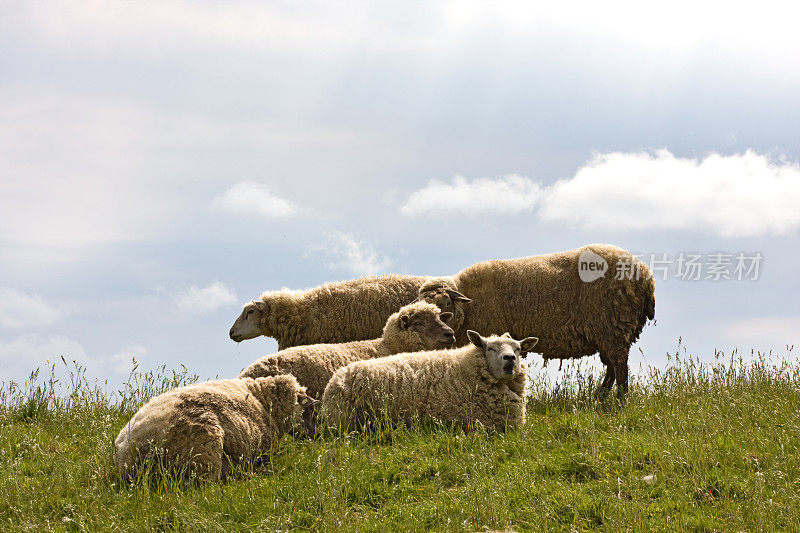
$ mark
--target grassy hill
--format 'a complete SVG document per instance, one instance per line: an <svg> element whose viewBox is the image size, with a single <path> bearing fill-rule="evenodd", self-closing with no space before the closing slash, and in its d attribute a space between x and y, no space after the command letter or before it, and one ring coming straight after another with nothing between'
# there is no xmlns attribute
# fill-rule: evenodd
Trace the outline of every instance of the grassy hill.
<svg viewBox="0 0 800 533"><path fill-rule="evenodd" d="M664 370L650 370L636 378L625 406L610 398L599 402L592 393L599 378L573 366L556 385L534 372L525 427L509 434L453 431L430 422L399 428L383 428L367 434L331 435L315 441L285 439L277 443L256 468L243 470L225 484L197 484L165 476L129 483L116 476L111 460L113 438L136 409L153 394L192 380L186 371L134 373L124 390L110 394L86 383L78 369L66 395L56 395L56 383L35 379L24 386L6 385L0 394L0 530L136 531L149 530L209 531L268 530L506 530L709 531L800 530L800 368L795 364L774 364L755 354L726 356L718 353L714 364L704 365L675 353Z"/></svg>

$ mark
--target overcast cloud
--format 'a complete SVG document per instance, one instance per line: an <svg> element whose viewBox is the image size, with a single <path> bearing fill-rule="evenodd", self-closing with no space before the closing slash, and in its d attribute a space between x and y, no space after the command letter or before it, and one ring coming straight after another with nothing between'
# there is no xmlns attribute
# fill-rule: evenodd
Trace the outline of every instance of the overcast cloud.
<svg viewBox="0 0 800 533"><path fill-rule="evenodd" d="M679 338L701 358L735 347L783 350L796 339L800 210L800 135L798 7L778 1L742 6L719 2L675 2L663 10L642 2L580 3L477 2L289 4L256 2L6 2L0 5L0 325L0 377L19 380L44 361L63 356L92 368L92 375L117 381L134 355L143 369L184 364L202 377L229 376L276 347L274 340L230 341L226 335L242 304L266 290L315 286L326 281L376 273L451 274L477 261L552 252L603 241L643 253L762 252L764 268L757 282L690 283L672 279L657 282L657 324L646 327L634 354L634 364L660 364Z"/></svg>

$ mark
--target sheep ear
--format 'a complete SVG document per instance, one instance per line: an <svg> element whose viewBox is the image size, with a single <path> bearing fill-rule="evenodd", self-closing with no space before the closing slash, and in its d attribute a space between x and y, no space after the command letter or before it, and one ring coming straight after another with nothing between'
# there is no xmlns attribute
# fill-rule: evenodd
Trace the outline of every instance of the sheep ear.
<svg viewBox="0 0 800 533"><path fill-rule="evenodd" d="M528 337L520 341L521 349L520 347L522 353L525 354L529 353L535 347L539 340L537 337Z"/></svg>
<svg viewBox="0 0 800 533"><path fill-rule="evenodd" d="M401 315L399 319L399 325L401 329L408 329L410 321L410 317L407 315Z"/></svg>
<svg viewBox="0 0 800 533"><path fill-rule="evenodd" d="M301 406L306 407L312 406L320 402L309 395L302 393L298 393L298 402Z"/></svg>
<svg viewBox="0 0 800 533"><path fill-rule="evenodd" d="M450 325L450 321L451 321L454 315L452 312L442 312L439 317L441 321L448 325Z"/></svg>
<svg viewBox="0 0 800 533"><path fill-rule="evenodd" d="M465 302L463 303L471 302L471 299L459 292L451 289L445 289L453 302Z"/></svg>
<svg viewBox="0 0 800 533"><path fill-rule="evenodd" d="M486 344L485 339L476 332L472 330L468 330L467 335L472 344L481 349L481 350L485 350Z"/></svg>
<svg viewBox="0 0 800 533"><path fill-rule="evenodd" d="M256 307L260 312L265 313L269 313L269 304L268 304L262 300L254 300L253 302Z"/></svg>
<svg viewBox="0 0 800 533"><path fill-rule="evenodd" d="M304 393L300 393L298 396L298 403L303 408L302 417L302 429L306 435L312 438L316 437L316 405L320 402Z"/></svg>

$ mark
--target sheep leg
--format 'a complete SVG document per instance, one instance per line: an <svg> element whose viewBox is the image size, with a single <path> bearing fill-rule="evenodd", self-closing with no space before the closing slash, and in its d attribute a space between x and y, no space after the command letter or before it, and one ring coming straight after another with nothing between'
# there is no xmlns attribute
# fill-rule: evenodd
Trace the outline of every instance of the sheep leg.
<svg viewBox="0 0 800 533"><path fill-rule="evenodd" d="M606 372L598 390L598 396L605 397L615 383L615 373L614 366L606 355L601 351L600 356L601 361L605 366Z"/></svg>
<svg viewBox="0 0 800 533"><path fill-rule="evenodd" d="M606 375L601 385L601 389L608 391L615 382L617 387L617 395L620 400L624 398L628 391L628 359L630 346L628 342L615 339L609 339L609 342L604 343L599 350L601 361L606 365L607 371Z"/></svg>
<svg viewBox="0 0 800 533"><path fill-rule="evenodd" d="M627 360L615 363L614 368L614 375L617 385L617 395L620 400L624 398L628 391L628 364Z"/></svg>
<svg viewBox="0 0 800 533"><path fill-rule="evenodd" d="M607 392L611 389L615 381L615 372L613 367L607 364L605 375L600 385L600 388Z"/></svg>

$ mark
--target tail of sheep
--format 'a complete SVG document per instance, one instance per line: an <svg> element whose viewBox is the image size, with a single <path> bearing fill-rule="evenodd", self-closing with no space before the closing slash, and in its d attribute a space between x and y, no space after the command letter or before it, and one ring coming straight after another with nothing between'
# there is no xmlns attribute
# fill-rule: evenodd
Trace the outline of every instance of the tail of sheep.
<svg viewBox="0 0 800 533"><path fill-rule="evenodd" d="M641 305L635 333L634 340L638 338L644 326L648 320L654 320L655 316L655 283L654 278L650 269L646 264L641 264L640 277L638 285L638 291L640 295Z"/></svg>

